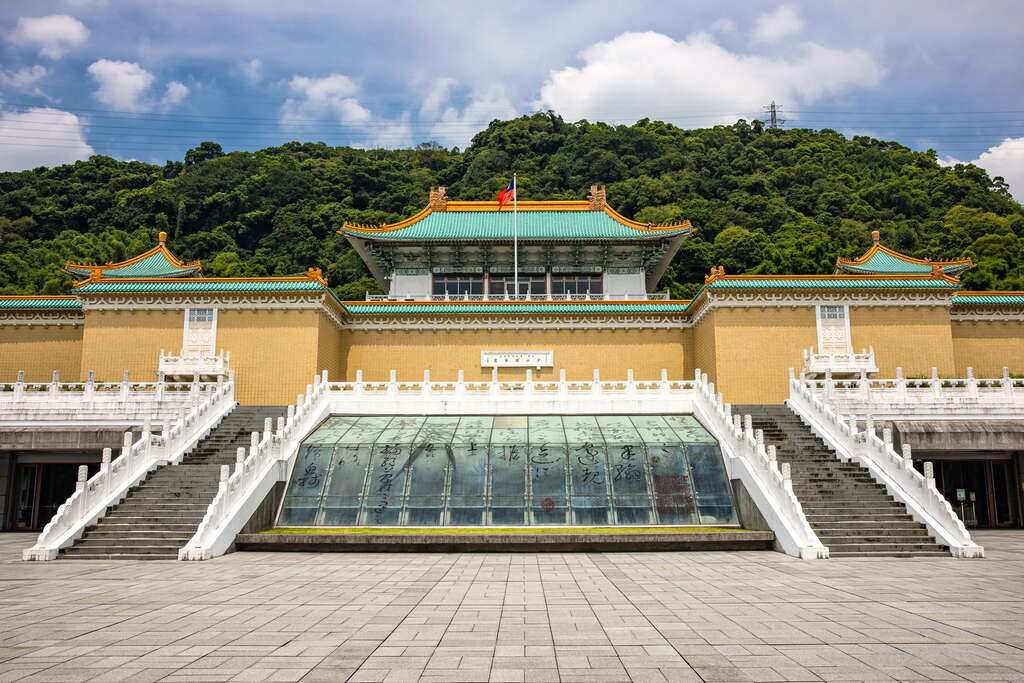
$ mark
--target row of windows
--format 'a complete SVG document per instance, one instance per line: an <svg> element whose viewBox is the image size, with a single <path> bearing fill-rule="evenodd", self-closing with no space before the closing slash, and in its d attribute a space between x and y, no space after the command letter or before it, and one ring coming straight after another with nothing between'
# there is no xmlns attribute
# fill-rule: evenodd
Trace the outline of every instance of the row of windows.
<svg viewBox="0 0 1024 683"><path fill-rule="evenodd" d="M598 274L551 275L551 294L603 294L603 277ZM440 295L484 294L484 278L480 275L435 275L433 279L433 294ZM518 294L548 294L546 276L524 275L518 278ZM514 276L489 276L488 291L491 295L516 294L516 284Z"/></svg>

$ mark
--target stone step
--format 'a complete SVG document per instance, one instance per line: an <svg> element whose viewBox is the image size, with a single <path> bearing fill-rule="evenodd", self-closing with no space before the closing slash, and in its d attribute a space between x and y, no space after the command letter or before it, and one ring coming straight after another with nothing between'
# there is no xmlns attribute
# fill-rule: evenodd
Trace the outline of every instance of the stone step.
<svg viewBox="0 0 1024 683"><path fill-rule="evenodd" d="M938 546L936 550L916 551L834 551L830 548L829 552L830 558L840 559L845 558L867 557L876 558L912 558L925 557L946 558L950 557L950 553Z"/></svg>
<svg viewBox="0 0 1024 683"><path fill-rule="evenodd" d="M132 524L155 525L164 528L169 526L187 524L194 528L200 523L205 515L205 512L194 514L181 514L159 515L154 514L136 515L131 515L127 514L119 515L109 513L104 519L116 524Z"/></svg>
<svg viewBox="0 0 1024 683"><path fill-rule="evenodd" d="M831 555L833 551L839 553L845 552L868 553L891 552L905 552L942 551L941 547L934 543L908 541L910 542L865 542L837 543L831 542L827 544Z"/></svg>
<svg viewBox="0 0 1024 683"><path fill-rule="evenodd" d="M177 523L169 522L157 523L135 522L126 522L107 521L111 518L104 518L98 524L87 527L86 533L98 532L109 533L154 532L162 532L187 533L193 536L196 529L196 523Z"/></svg>
<svg viewBox="0 0 1024 683"><path fill-rule="evenodd" d="M907 543L914 544L925 543L934 544L922 528L919 533L910 533L915 530L902 529L898 530L875 529L870 531L866 530L858 534L850 534L850 530L841 530L837 532L831 532L815 529L815 533L824 544L830 547L834 545L877 543L889 544L896 543Z"/></svg>
<svg viewBox="0 0 1024 683"><path fill-rule="evenodd" d="M160 541L152 541L145 545L123 542L107 541L101 544L86 544L86 542L80 542L65 552L69 555L84 551L89 553L110 554L136 554L143 555L157 553L165 553L177 555L177 551L181 546L177 544Z"/></svg>
<svg viewBox="0 0 1024 683"><path fill-rule="evenodd" d="M176 551L172 553L133 554L123 553L97 553L93 552L87 553L75 553L67 552L61 555L61 558L67 560L167 560L178 561L178 556Z"/></svg>
<svg viewBox="0 0 1024 683"><path fill-rule="evenodd" d="M118 546L135 547L162 546L166 545L180 547L186 544L193 534L179 534L159 532L140 532L130 535L119 534L115 535L94 532L83 537L75 546L83 549L99 546Z"/></svg>
<svg viewBox="0 0 1024 683"><path fill-rule="evenodd" d="M817 531L854 531L868 529L882 528L889 530L898 531L924 528L921 524L912 520L905 521L901 519L885 520L834 520L830 517L822 520L811 522L815 526ZM807 516L810 522L811 517Z"/></svg>

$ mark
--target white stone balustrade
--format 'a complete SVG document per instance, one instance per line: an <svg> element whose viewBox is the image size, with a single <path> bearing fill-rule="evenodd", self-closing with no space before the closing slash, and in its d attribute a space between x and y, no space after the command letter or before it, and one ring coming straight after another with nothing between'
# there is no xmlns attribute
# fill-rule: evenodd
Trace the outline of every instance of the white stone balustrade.
<svg viewBox="0 0 1024 683"><path fill-rule="evenodd" d="M909 446L904 446L900 454L893 449L891 431L885 430L881 439L876 433L873 418L866 418L864 431L858 431L857 418L844 415L827 402L827 396L814 390L806 380L795 379L791 370L789 406L829 446L841 461L853 461L867 469L878 483L882 484L895 499L902 502L915 520L925 525L929 534L941 545L948 546L955 557L971 558L984 556L984 549L973 541L968 531L943 495L938 491L930 474L930 462L924 476L914 468Z"/></svg>
<svg viewBox="0 0 1024 683"><path fill-rule="evenodd" d="M803 375L849 375L874 374L878 372L873 346L868 349L862 349L861 353L816 353L813 348L805 349L803 354L804 362Z"/></svg>
<svg viewBox="0 0 1024 683"><path fill-rule="evenodd" d="M178 418L166 422L159 433L155 433L148 419L137 441L133 441L133 432L125 432L121 455L112 461L110 449L104 450L99 472L87 481L81 467L76 490L59 509L43 530L34 546L23 551L23 560L55 560L60 549L69 546L84 533L85 528L104 515L109 507L121 501L131 488L139 484L149 471L162 464L175 464L216 426L235 405L233 380L217 382L215 390L202 396L194 406L182 410Z"/></svg>
<svg viewBox="0 0 1024 683"><path fill-rule="evenodd" d="M918 419L922 420L949 419L953 420L976 419L1020 419L1024 412L1024 378L1012 378L1004 366L1001 378L975 378L972 368L968 368L965 378L940 378L935 367L928 378L905 378L901 368L896 368L896 377L888 379L871 379L864 377L852 379L837 379L827 376L823 379L802 379L798 380L809 392L820 397L834 411L841 414L872 415L875 419L894 420Z"/></svg>
<svg viewBox="0 0 1024 683"><path fill-rule="evenodd" d="M198 355L170 354L161 348L159 360L158 371L161 376L178 376L189 375L213 377L218 376L228 376L230 372L230 352L226 352L222 349L217 355Z"/></svg>
<svg viewBox="0 0 1024 683"><path fill-rule="evenodd" d="M19 372L15 382L0 382L0 426L66 426L141 425L147 420L158 422L174 417L182 410L191 408L203 402L220 389L222 382L138 382L130 380L127 371L120 383L96 382L91 371L86 382L60 382L59 373L55 372L50 383L24 382L24 372Z"/></svg>
<svg viewBox="0 0 1024 683"><path fill-rule="evenodd" d="M636 380L631 369L624 380L601 380L596 369L592 380L569 381L562 370L558 381L534 381L532 371L528 370L524 381L498 381L496 371L488 382L466 382L460 370L455 381L432 382L427 371L422 381L399 381L394 370L387 381L363 381L360 370L354 382L329 382L326 370L314 380L274 427L268 418L262 433L254 433L251 446L234 468L223 467L219 489L195 535L178 553L181 560L204 560L224 554L277 481L286 481L302 440L330 414L388 415L617 414L694 414L719 442L730 478L740 478L777 537L781 550L801 558L827 557L827 551L810 528L782 470L750 429L739 429L731 422L728 408L699 370L694 380L669 380L664 369L659 380Z"/></svg>

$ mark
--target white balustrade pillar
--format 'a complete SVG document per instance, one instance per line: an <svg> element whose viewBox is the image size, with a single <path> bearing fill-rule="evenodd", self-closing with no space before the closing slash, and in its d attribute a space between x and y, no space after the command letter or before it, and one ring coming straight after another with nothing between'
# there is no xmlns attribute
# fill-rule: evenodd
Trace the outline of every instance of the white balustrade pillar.
<svg viewBox="0 0 1024 683"><path fill-rule="evenodd" d="M104 448L102 452L100 470L104 475L101 480L103 483L104 491L104 495L108 494L112 485L112 474L111 470L112 454L112 448Z"/></svg>
<svg viewBox="0 0 1024 683"><path fill-rule="evenodd" d="M25 370L19 370L17 374L17 378L14 390L14 401L19 402L23 400L25 391Z"/></svg>
<svg viewBox="0 0 1024 683"><path fill-rule="evenodd" d="M76 490L81 491L84 489L88 479L88 465L81 465L78 469L78 473L76 485Z"/></svg>
<svg viewBox="0 0 1024 683"><path fill-rule="evenodd" d="M930 461L926 461L923 466L925 482L925 486L929 488L934 488L935 484L933 463Z"/></svg>
<svg viewBox="0 0 1024 683"><path fill-rule="evenodd" d="M283 438L283 434L285 427L285 417L281 416L277 418L277 426L276 433L278 436L278 438Z"/></svg>
<svg viewBox="0 0 1024 683"><path fill-rule="evenodd" d="M901 451L902 449L903 464L905 469L909 470L913 468L913 462L911 444L902 444Z"/></svg>
<svg viewBox="0 0 1024 683"><path fill-rule="evenodd" d="M245 451L244 447L238 447L236 450L235 472L238 472L242 470L245 457Z"/></svg>
<svg viewBox="0 0 1024 683"><path fill-rule="evenodd" d="M87 374L87 380L84 389L84 400L89 401L94 400L95 390L95 371L90 370Z"/></svg>
<svg viewBox="0 0 1024 683"><path fill-rule="evenodd" d="M768 459L770 465L774 465L777 460L777 449L775 445L768 445L766 450Z"/></svg>
<svg viewBox="0 0 1024 683"><path fill-rule="evenodd" d="M264 418L263 438L269 438L271 434L273 425L273 418L269 417Z"/></svg>
<svg viewBox="0 0 1024 683"><path fill-rule="evenodd" d="M230 465L222 465L220 469L219 482L219 489L223 491L226 487L228 480L230 476Z"/></svg>
<svg viewBox="0 0 1024 683"><path fill-rule="evenodd" d="M883 441L887 449L891 449L893 446L893 433L891 428L887 427L883 429Z"/></svg>

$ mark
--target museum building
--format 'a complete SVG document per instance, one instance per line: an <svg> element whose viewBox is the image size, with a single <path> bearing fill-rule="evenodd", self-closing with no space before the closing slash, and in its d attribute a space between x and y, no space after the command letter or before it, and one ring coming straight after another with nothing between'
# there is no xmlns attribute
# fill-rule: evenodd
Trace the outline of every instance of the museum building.
<svg viewBox="0 0 1024 683"><path fill-rule="evenodd" d="M886 247L877 231L862 257L837 259L834 272L820 275L734 275L714 267L692 300L674 300L656 288L683 241L697 230L689 221L657 226L626 219L606 203L604 188L595 186L584 201L520 201L514 209L496 203L448 200L444 188L431 189L428 206L415 215L391 225L342 225L335 239L346 239L387 294L340 302L315 264L299 276L258 278L207 278L200 263L175 258L162 232L154 248L120 263L66 265L75 282L66 296L0 297L0 396L23 401L48 391L69 400L102 384L122 386L126 400L150 385L190 387L192 402L130 419L109 415L57 423L12 409L0 430L0 483L4 529L42 529L77 485L86 465L90 482L109 470L103 447L121 447L124 430L150 439L151 423L174 420L228 383L236 410L273 418L296 415L322 391L338 393L320 420L297 437L295 452L278 454L287 469L262 515L279 526L410 526L619 525L754 526L743 510L780 535L756 493L738 490L730 458L740 458L689 399L641 399L657 382L665 397L710 386L712 406L730 422L740 405L755 419L737 427L778 473L795 471L775 461L791 442L767 443L784 416L757 430L758 407L796 405L799 391L863 429L886 428L885 448L912 447L911 459L967 526L1020 526L1024 428L1014 407L1024 391L1024 292L962 292L958 276L973 266L969 259L944 262L911 258ZM524 401L523 392L556 390L568 397L585 386L589 399ZM637 392L636 414L618 411L616 392ZM490 392L487 401L447 400L447 392ZM393 395L391 401L360 398L376 388ZM985 406L998 383L997 409ZM889 493L896 484L872 474ZM963 387L966 399L946 395Z"/></svg>

